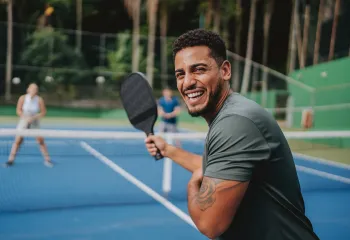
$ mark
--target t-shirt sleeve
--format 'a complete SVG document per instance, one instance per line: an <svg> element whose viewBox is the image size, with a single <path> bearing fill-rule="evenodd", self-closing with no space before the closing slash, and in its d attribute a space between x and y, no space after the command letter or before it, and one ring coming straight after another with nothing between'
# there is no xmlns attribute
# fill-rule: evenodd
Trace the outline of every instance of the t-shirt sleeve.
<svg viewBox="0 0 350 240"><path fill-rule="evenodd" d="M174 99L174 108L180 106L179 100L176 96Z"/></svg>
<svg viewBox="0 0 350 240"><path fill-rule="evenodd" d="M163 109L163 98L159 98L157 102L159 107L162 107Z"/></svg>
<svg viewBox="0 0 350 240"><path fill-rule="evenodd" d="M209 134L207 154L207 163L204 175L208 177L238 181L249 181L251 178L255 167L262 161L269 159L270 151L268 144L258 128L251 120L243 116L237 115L230 115L216 122Z"/></svg>

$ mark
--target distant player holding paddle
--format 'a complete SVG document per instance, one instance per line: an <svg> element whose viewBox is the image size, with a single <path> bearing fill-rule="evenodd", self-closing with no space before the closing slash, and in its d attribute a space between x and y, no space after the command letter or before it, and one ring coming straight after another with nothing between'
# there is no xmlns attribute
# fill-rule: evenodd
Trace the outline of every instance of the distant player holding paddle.
<svg viewBox="0 0 350 240"><path fill-rule="evenodd" d="M151 135L146 138L146 147L153 157L159 149L162 156L170 158L179 165L192 172L192 177L188 184L188 207L190 215L198 229L210 239L235 240L313 240L318 239L308 218L306 217L304 203L292 154L283 133L273 117L256 103L230 90L231 66L226 59L226 48L222 39L216 34L209 31L197 29L186 33L181 36L174 42L173 49L177 87L188 108L188 112L194 117L201 116L208 122L209 130L203 156L196 155L166 143L162 137Z"/></svg>
<svg viewBox="0 0 350 240"><path fill-rule="evenodd" d="M34 82L28 86L27 90L27 94L21 96L18 101L16 110L17 114L20 118L17 127L18 130L29 129L40 129L40 119L46 115L46 109L44 101L38 94L38 87ZM14 162L17 153L23 141L23 136L16 136L14 143L13 143L9 158L5 165L7 167L12 166ZM36 139L40 147L40 149L44 157L44 162L46 166L51 167L53 166L48 153L46 145L44 141L43 137L38 136Z"/></svg>

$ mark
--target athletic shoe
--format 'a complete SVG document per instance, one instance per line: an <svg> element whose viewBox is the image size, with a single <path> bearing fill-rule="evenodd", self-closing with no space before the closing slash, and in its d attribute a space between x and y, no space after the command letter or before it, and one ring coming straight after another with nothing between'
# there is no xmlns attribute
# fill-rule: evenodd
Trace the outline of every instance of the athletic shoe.
<svg viewBox="0 0 350 240"><path fill-rule="evenodd" d="M2 165L5 167L10 167L15 163L12 161L8 161Z"/></svg>
<svg viewBox="0 0 350 240"><path fill-rule="evenodd" d="M51 168L53 167L53 163L50 161L44 161L44 165Z"/></svg>

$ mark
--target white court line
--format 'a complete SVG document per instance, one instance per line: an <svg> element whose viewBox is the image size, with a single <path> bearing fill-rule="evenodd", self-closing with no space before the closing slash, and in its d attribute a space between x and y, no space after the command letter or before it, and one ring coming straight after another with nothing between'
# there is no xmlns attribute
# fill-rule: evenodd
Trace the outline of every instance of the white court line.
<svg viewBox="0 0 350 240"><path fill-rule="evenodd" d="M304 167L305 166L296 165L297 170L299 170L299 171L314 175L324 178L337 181L340 182L348 184L350 184L350 178L348 178L332 174L322 171L317 170L312 168Z"/></svg>
<svg viewBox="0 0 350 240"><path fill-rule="evenodd" d="M307 155L299 153L294 153L293 151L293 155L294 155L301 158L301 160L307 161L314 162L325 165L333 166L336 167L350 170L350 166L349 164L341 163L336 162L325 159L320 158Z"/></svg>
<svg viewBox="0 0 350 240"><path fill-rule="evenodd" d="M191 218L185 213L155 191L146 185L129 173L109 159L93 148L85 142L81 141L80 143L81 147L108 166L113 170L118 173L128 181L134 184L135 185L144 192L150 196L163 205L170 211L196 229L197 229Z"/></svg>

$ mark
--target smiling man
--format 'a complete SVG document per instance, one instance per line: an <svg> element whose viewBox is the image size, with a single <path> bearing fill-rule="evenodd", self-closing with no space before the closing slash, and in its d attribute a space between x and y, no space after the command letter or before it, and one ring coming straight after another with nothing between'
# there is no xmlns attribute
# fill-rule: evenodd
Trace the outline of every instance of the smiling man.
<svg viewBox="0 0 350 240"><path fill-rule="evenodd" d="M196 155L170 145L158 136L151 136L146 139L146 146L151 155L155 155L158 148L164 156L168 157L186 169L192 172L192 177L188 184L188 209L192 219L200 231L210 239L258 240L313 240L318 239L309 220L305 215L305 209L303 200L292 154L283 133L274 119L270 114L254 102L236 93L231 92L229 84L231 77L231 65L226 59L226 50L224 42L217 34L205 30L197 29L184 34L175 41L173 49L177 87L188 108L188 112L193 116L201 116L208 122L209 130L203 156Z"/></svg>

